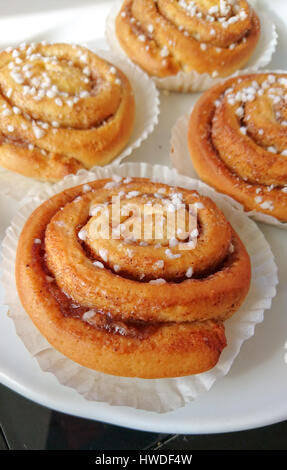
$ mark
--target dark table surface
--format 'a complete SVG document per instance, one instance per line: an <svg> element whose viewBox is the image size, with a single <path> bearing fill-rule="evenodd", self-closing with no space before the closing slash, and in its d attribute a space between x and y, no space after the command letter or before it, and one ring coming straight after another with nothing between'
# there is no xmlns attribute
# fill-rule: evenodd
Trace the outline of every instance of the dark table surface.
<svg viewBox="0 0 287 470"><path fill-rule="evenodd" d="M76 417L51 410L30 401L5 387L0 384L0 450L121 450L153 450L157 449L168 450L287 450L287 421L256 429L230 433L202 435L179 435L161 434L132 430L99 422Z"/></svg>

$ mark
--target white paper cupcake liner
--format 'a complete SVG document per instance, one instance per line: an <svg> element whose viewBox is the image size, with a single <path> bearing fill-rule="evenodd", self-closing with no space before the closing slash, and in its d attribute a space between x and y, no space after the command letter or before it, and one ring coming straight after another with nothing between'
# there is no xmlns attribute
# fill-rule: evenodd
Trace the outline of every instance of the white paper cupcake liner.
<svg viewBox="0 0 287 470"><path fill-rule="evenodd" d="M124 406L160 413L164 413L182 407L209 390L216 381L227 374L244 341L253 335L256 324L263 321L264 311L270 308L272 300L276 293L277 277L277 269L270 247L256 224L242 212L232 200L216 192L211 188L199 181L182 176L174 169L159 165L154 166L144 163L125 163L119 166L113 165L95 169L94 173L81 170L77 176L70 175L60 182L51 187L46 187L42 194L32 199L21 208L8 229L2 245L2 282L5 294L5 304L8 308L10 318L14 323L16 331L33 358L37 360L41 370L54 374L62 385L73 388L86 399ZM252 276L250 291L244 303L234 316L225 322L227 343L218 363L212 370L196 375L178 378L149 380L111 376L82 367L55 350L38 331L22 307L17 294L14 272L15 258L19 235L26 220L33 210L45 200L57 193L72 186L98 179L110 177L115 173L124 176L148 177L153 180L197 190L202 194L211 197L222 210L237 232L245 245L251 258Z"/></svg>
<svg viewBox="0 0 287 470"><path fill-rule="evenodd" d="M116 53L108 50L97 50L93 47L93 43L89 43L88 47L100 56L109 61L121 69L126 75L130 81L134 92L136 104L136 114L134 128L131 136L127 145L117 157L113 160L112 164L118 164L132 153L136 148L140 147L142 143L153 131L158 122L160 110L160 106L159 93L153 81L138 67ZM26 197L30 197L42 190L43 184L47 184L0 167L0 194L8 196L18 201L22 200ZM90 171L94 171L92 167Z"/></svg>
<svg viewBox="0 0 287 470"><path fill-rule="evenodd" d="M188 147L188 125L191 111L180 117L176 122L171 132L171 146L170 159L173 167L181 174L193 178L200 179L194 167ZM287 230L287 223L281 222L273 216L256 211L246 211L241 204L230 197L236 207L250 217L257 221L276 226Z"/></svg>
<svg viewBox="0 0 287 470"><path fill-rule="evenodd" d="M244 68L237 71L231 76L236 76L240 74L255 71L268 65L276 49L278 37L275 26L267 14L258 7L256 0L248 1L255 9L259 17L261 25L261 33L259 41L255 50L250 59ZM218 83L224 79L221 77L213 78L207 73L200 74L195 71L189 72L180 72L173 76L163 78L151 77L158 88L171 91L184 92L196 92L203 91ZM106 28L105 33L106 39L111 49L125 57L128 57L122 48L117 38L115 30L115 20L122 5L122 0L118 0L114 4L106 21Z"/></svg>

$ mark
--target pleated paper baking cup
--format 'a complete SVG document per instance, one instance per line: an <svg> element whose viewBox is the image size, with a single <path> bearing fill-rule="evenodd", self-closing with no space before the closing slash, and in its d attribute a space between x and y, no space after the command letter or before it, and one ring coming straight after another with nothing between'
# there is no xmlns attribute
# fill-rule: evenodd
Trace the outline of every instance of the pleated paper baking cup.
<svg viewBox="0 0 287 470"><path fill-rule="evenodd" d="M141 163L126 163L119 166L112 165L95 169L94 173L81 170L77 176L69 175L53 186L48 187L39 195L23 205L7 230L2 246L2 282L5 294L5 303L8 307L8 314L15 327L15 333L19 336L31 355L31 359L35 358L44 373L48 372L54 374L63 386L72 388L87 399L119 406L125 406L158 413L164 413L184 406L204 393L208 392L217 380L224 377L229 371L244 342L253 336L257 324L263 322L265 310L270 309L272 300L276 293L277 277L277 269L270 247L257 225L238 208L229 198L218 193L200 181L179 175L177 171L164 166ZM146 177L155 181L199 191L202 195L209 196L222 210L245 245L251 258L252 276L249 294L241 307L225 324L227 343L216 366L208 372L190 376L167 379L143 379L112 376L88 369L67 358L53 348L36 328L22 307L17 294L14 272L16 251L19 237L26 220L36 207L55 194L73 186L99 179L111 177L116 174L125 177Z"/></svg>
<svg viewBox="0 0 287 470"><path fill-rule="evenodd" d="M190 112L189 112L179 118L172 129L171 134L171 146L170 159L173 167L181 174L193 178L200 179L194 167L188 147L188 128L190 116ZM245 214L249 217L257 221L276 226L283 229L287 230L287 223L281 222L273 216L259 212L254 210L250 211L246 211L242 205L237 201L233 200L233 204L241 211L246 213Z"/></svg>
<svg viewBox="0 0 287 470"><path fill-rule="evenodd" d="M130 81L134 92L136 105L136 111L134 129L127 145L113 161L112 164L118 164L132 153L136 148L140 147L142 143L153 131L158 122L160 110L159 94L153 81L138 67L116 53L108 50L97 51L92 42L86 46L101 57L111 62L123 71ZM51 183L44 183L0 167L0 194L8 196L16 200L20 201L24 198L33 196L43 189L44 185L54 185ZM90 171L94 171L92 167Z"/></svg>
<svg viewBox="0 0 287 470"><path fill-rule="evenodd" d="M276 31L276 27L269 17L268 14L257 6L257 2L254 0L249 2L256 11L261 23L261 34L256 48L248 62L244 68L231 75L236 76L243 73L254 72L265 67L269 64L276 49L278 36ZM161 78L153 76L152 78L154 82L159 89L163 89L171 91L184 92L198 92L203 91L220 82L223 78L219 77L215 78L207 73L200 74L195 71L189 72L181 72L172 76ZM121 8L123 2L120 0L115 2L107 18L105 34L107 42L112 50L125 57L127 57L117 38L115 30L115 20ZM224 79L229 78L224 76Z"/></svg>

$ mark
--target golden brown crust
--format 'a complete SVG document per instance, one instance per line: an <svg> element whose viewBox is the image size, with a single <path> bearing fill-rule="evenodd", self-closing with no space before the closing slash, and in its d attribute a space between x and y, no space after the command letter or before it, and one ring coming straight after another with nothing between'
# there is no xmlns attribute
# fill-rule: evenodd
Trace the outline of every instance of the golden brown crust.
<svg viewBox="0 0 287 470"><path fill-rule="evenodd" d="M93 165L105 165L118 155L129 139L133 128L135 112L135 101L129 80L122 71L86 48L65 44L40 44L21 45L15 49L9 48L0 54L0 164L12 171L41 180L57 181L69 173L75 173L82 168L90 169Z"/></svg>
<svg viewBox="0 0 287 470"><path fill-rule="evenodd" d="M202 372L215 366L226 343L223 321L238 309L248 292L250 281L250 259L242 243L221 212L209 198L201 197L194 191L171 187L142 178L122 180L101 180L67 190L46 201L30 216L22 232L17 250L16 269L17 288L23 306L41 332L54 347L80 364L110 374L148 378L181 376ZM132 205L138 208L141 218L144 214L143 201L157 208L166 219L171 208L180 200L185 211L193 205L198 211L197 226L192 228L197 244L190 236L170 245L170 237L137 239L127 238L125 230L130 222L127 217ZM112 198L121 194L121 217L116 227L113 218L110 226L115 230L120 226L123 230L118 238L95 235L95 222L103 225L104 209L109 212ZM141 266L142 276L135 266ZM135 217L134 226L139 223ZM210 258L209 266L206 258Z"/></svg>
<svg viewBox="0 0 287 470"><path fill-rule="evenodd" d="M197 102L190 116L188 136L188 143L191 156L194 166L200 178L219 191L229 195L242 204L249 211L255 210L275 217L283 222L287 222L287 150L287 112L285 102L287 75L260 73L230 79L212 88L204 93Z"/></svg>
<svg viewBox="0 0 287 470"><path fill-rule="evenodd" d="M212 3L198 0L193 4L184 1L170 0L125 0L116 20L116 34L121 45L130 58L152 76L165 77L176 74L181 71L188 72L194 70L200 73L208 73L212 76L220 76L224 77L233 73L244 66L251 56L258 42L260 34L260 22L256 14L245 0L240 0L236 3L216 1Z"/></svg>

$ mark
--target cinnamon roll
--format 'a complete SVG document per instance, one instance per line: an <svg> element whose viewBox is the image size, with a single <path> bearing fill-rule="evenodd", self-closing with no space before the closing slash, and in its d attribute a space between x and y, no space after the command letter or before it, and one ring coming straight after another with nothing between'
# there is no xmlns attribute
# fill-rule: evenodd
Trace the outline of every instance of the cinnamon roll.
<svg viewBox="0 0 287 470"><path fill-rule="evenodd" d="M281 73L260 73L229 79L205 92L197 102L191 114L189 122L188 143L193 164L200 178L216 189L232 197L243 205L247 211L254 211L270 215L283 222L287 222L287 109L286 105L287 89L287 74Z"/></svg>
<svg viewBox="0 0 287 470"><path fill-rule="evenodd" d="M146 178L122 178L116 175L113 179L99 180L65 190L40 205L27 220L19 240L16 261L16 277L18 293L23 306L37 327L50 344L65 355L83 366L113 375L148 378L174 377L200 373L214 367L226 345L224 321L235 313L244 300L250 286L250 260L244 245L221 211L210 198L201 196L195 191L153 182Z"/></svg>
<svg viewBox="0 0 287 470"><path fill-rule="evenodd" d="M151 76L163 78L174 75L182 71L186 72L195 71L201 74L206 73L213 77L226 77L244 66L252 55L260 37L260 20L246 0L197 0L193 1L185 0L124 0L122 7L116 18L115 28L116 34L121 46L129 57Z"/></svg>
<svg viewBox="0 0 287 470"><path fill-rule="evenodd" d="M49 44L44 42L37 44L23 44L16 48L8 48L0 54L0 165L15 172L41 180L57 181L67 174L76 172L82 168L90 169L93 165L104 165L118 155L129 139L133 127L135 112L135 104L132 89L128 79L121 70L86 48L68 44Z"/></svg>

